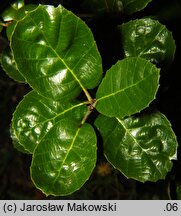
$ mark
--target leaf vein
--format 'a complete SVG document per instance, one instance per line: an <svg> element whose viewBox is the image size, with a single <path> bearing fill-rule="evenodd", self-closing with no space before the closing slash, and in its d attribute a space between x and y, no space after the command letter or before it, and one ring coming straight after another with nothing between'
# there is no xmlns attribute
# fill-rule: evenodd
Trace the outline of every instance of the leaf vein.
<svg viewBox="0 0 181 216"><path fill-rule="evenodd" d="M161 172L160 171L157 167L153 161L149 156L148 154L135 138L130 132L128 128L127 130L127 128L124 124L122 120L118 118L116 118L118 122L122 125L126 132L127 133L128 133L131 138L132 136L133 141L134 139L135 145L136 143L138 147L139 146L145 154L147 157L151 162L156 169L160 174L162 176Z"/></svg>
<svg viewBox="0 0 181 216"><path fill-rule="evenodd" d="M140 83L147 79L148 78L152 76L152 74L148 75L147 77L144 77L146 78L139 81L134 84L131 85L127 87L114 92L104 96L97 99L97 102L106 98L110 97L115 96L115 95L125 91L128 89L132 88L136 86L136 88L139 84Z"/></svg>

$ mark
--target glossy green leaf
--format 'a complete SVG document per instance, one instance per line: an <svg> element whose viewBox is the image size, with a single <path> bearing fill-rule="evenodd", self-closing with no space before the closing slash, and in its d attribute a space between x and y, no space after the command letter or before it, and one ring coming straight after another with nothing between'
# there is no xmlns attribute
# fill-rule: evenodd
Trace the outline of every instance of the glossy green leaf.
<svg viewBox="0 0 181 216"><path fill-rule="evenodd" d="M23 76L22 76L18 70L13 57L12 54L12 53L9 47L7 48L2 52L1 59L1 64L3 69L8 75L8 76L16 81L21 82L25 82L25 80Z"/></svg>
<svg viewBox="0 0 181 216"><path fill-rule="evenodd" d="M158 88L159 74L159 69L156 68L155 65L144 59L138 57L138 58L134 57L130 57L117 62L117 63L108 70L97 91L96 96L97 101L96 108L99 112L107 116L112 117L119 117L123 118L123 117L131 115L140 111L149 105L149 104L155 97Z"/></svg>
<svg viewBox="0 0 181 216"><path fill-rule="evenodd" d="M122 0L123 8L123 12L126 14L132 14L143 9L147 6L147 4L151 2L153 0Z"/></svg>
<svg viewBox="0 0 181 216"><path fill-rule="evenodd" d="M171 160L176 159L176 153L178 144L175 136L172 130L169 122L164 115L159 112L152 113L144 113L141 115L129 117L124 119L116 118L110 118L100 115L97 119L95 123L103 138L105 155L108 160L113 166L124 174L128 178L132 178L142 182L149 181L156 181L160 179L164 179L167 173L171 170L172 164Z"/></svg>
<svg viewBox="0 0 181 216"><path fill-rule="evenodd" d="M40 141L57 122L65 118L77 120L80 123L87 110L85 103L77 102L62 103L58 101L54 101L50 99L45 98L39 95L35 91L31 91L31 92L27 94L17 107L13 115L12 124L12 139L14 140L15 146L18 150L28 151L29 153L33 153L34 149L38 145Z"/></svg>
<svg viewBox="0 0 181 216"><path fill-rule="evenodd" d="M123 50L125 57L128 57L139 56L146 59L151 61L154 63L168 63L172 61L174 57L175 51L175 43L171 32L163 25L157 21L149 18L142 18L144 19L139 19L131 21L122 25L118 27L121 33L122 42Z"/></svg>
<svg viewBox="0 0 181 216"><path fill-rule="evenodd" d="M30 154L30 151L26 150L25 148L20 142L18 138L15 133L15 130L12 126L12 124L10 130L11 137L13 144L14 148L15 148L19 151L23 153Z"/></svg>
<svg viewBox="0 0 181 216"><path fill-rule="evenodd" d="M16 3L11 4L9 8L5 10L1 16L2 16L3 20L7 22L7 21L11 21L15 19L16 19L16 17L18 13L18 11L24 6L24 2L23 0L19 0L15 2Z"/></svg>
<svg viewBox="0 0 181 216"><path fill-rule="evenodd" d="M86 89L91 89L97 86L101 79L102 75L102 68L101 59L91 31L83 21L72 13L61 6L56 8L52 6L44 6L40 5L33 11L27 14L24 19L18 22L12 37L11 45L16 63L18 68L32 88L36 90L40 94L48 98L56 100L62 100L74 98L78 96L82 90L86 93ZM27 71L27 67L30 69Z"/></svg>
<svg viewBox="0 0 181 216"><path fill-rule="evenodd" d="M18 21L24 18L25 15L29 12L33 10L37 7L37 5L29 4L30 5L26 5L18 10L16 14L14 15L13 22L10 23L7 28L6 31L7 36L10 41L10 39L16 25L17 21Z"/></svg>
<svg viewBox="0 0 181 216"><path fill-rule="evenodd" d="M88 11L92 13L102 14L103 13L111 13L111 14L113 13L115 13L113 14L118 13L122 12L122 1L120 0L113 0L115 1L111 0L84 0L82 4L83 8L85 8L87 12Z"/></svg>
<svg viewBox="0 0 181 216"><path fill-rule="evenodd" d="M18 10L19 9L23 7L24 5L24 0L19 0L15 1L12 5L12 7Z"/></svg>
<svg viewBox="0 0 181 216"><path fill-rule="evenodd" d="M37 188L41 189L46 195L66 195L72 193L80 188L90 176L95 165L96 161L96 137L95 133L93 129L89 124L85 124L81 127L76 123L72 121L67 120L63 120L55 125L40 142L34 153L31 168L31 173L32 179Z"/></svg>

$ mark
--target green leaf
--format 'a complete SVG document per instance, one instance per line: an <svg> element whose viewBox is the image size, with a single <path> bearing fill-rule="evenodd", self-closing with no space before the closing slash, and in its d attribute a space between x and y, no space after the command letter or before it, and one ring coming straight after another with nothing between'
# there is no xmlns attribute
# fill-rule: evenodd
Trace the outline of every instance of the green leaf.
<svg viewBox="0 0 181 216"><path fill-rule="evenodd" d="M85 103L77 102L72 102L62 103L58 101L54 101L50 99L45 98L39 95L35 91L31 91L31 92L27 94L17 107L13 115L12 124L12 138L14 141L14 146L19 150L24 149L22 150L28 152L31 154L40 141L56 123L63 119L72 119L76 120L80 123L87 110Z"/></svg>
<svg viewBox="0 0 181 216"><path fill-rule="evenodd" d="M81 127L76 123L72 121L67 120L63 120L54 126L41 141L35 150L33 157L31 168L31 173L32 179L37 188L41 189L46 195L67 195L79 189L85 182L89 178L92 171L95 166L96 160L96 137L95 133L93 129L89 124L85 124Z"/></svg>
<svg viewBox="0 0 181 216"><path fill-rule="evenodd" d="M153 1L151 0L122 0L123 8L124 13L127 14L132 14L145 8L149 2Z"/></svg>
<svg viewBox="0 0 181 216"><path fill-rule="evenodd" d="M16 81L21 82L25 82L25 80L23 76L22 76L18 70L16 65L11 51L9 47L5 49L2 53L1 60L1 64L3 69L7 74L8 76Z"/></svg>
<svg viewBox="0 0 181 216"><path fill-rule="evenodd" d="M17 0L19 1L15 1L12 5L12 7L16 9L17 10L18 10L24 6L24 0Z"/></svg>
<svg viewBox="0 0 181 216"><path fill-rule="evenodd" d="M7 22L16 19L16 17L18 13L18 11L24 6L24 2L23 0L19 0L15 2L16 3L11 4L11 6L3 12L1 16L2 16L3 20Z"/></svg>
<svg viewBox="0 0 181 216"><path fill-rule="evenodd" d="M159 69L156 68L155 65L144 59L137 57L130 57L117 62L117 63L108 70L104 78L99 86L96 96L97 101L96 108L99 112L107 116L112 117L118 117L122 118L133 114L138 112L147 107L149 104L155 97L158 87L159 73Z"/></svg>
<svg viewBox="0 0 181 216"><path fill-rule="evenodd" d="M11 124L10 131L11 137L13 144L14 148L15 148L19 151L23 153L30 154L30 151L26 150L24 146L21 144L20 145L20 140L19 142L18 138L15 133L15 129L11 127L13 126Z"/></svg>
<svg viewBox="0 0 181 216"><path fill-rule="evenodd" d="M27 14L24 19L18 22L12 36L11 44L15 60L18 68L32 88L36 90L40 94L48 98L56 100L65 100L77 97L83 89L86 95L87 89L92 89L98 85L102 76L102 68L101 59L91 32L90 30L84 22L72 13L61 6L55 8L52 6L44 6L40 5L33 11Z"/></svg>
<svg viewBox="0 0 181 216"><path fill-rule="evenodd" d="M18 21L24 18L25 15L29 12L33 10L38 6L36 5L30 4L28 5L23 6L25 7L20 8L14 16L13 22L11 22L11 24L7 27L6 32L6 34L9 40L11 39L11 36L13 32L17 22Z"/></svg>
<svg viewBox="0 0 181 216"><path fill-rule="evenodd" d="M103 14L101 13L112 13L110 14L115 13L113 14L122 12L122 1L120 0L113 0L115 1L109 0L84 0L82 4L83 8L87 9L85 10L93 13Z"/></svg>
<svg viewBox="0 0 181 216"><path fill-rule="evenodd" d="M33 10L38 6L33 4L24 5L24 1L18 1L13 4L6 10L4 12L2 15L4 22L8 22L8 24L6 28L6 34L9 40L10 40L12 34L16 25L17 21L21 20L27 13Z"/></svg>
<svg viewBox="0 0 181 216"><path fill-rule="evenodd" d="M175 44L172 34L166 27L157 21L149 18L142 18L144 19L139 19L131 21L122 25L118 27L121 33L122 42L123 50L125 57L128 57L139 56L146 59L151 61L154 63L171 63L174 57L176 47Z"/></svg>
<svg viewBox="0 0 181 216"><path fill-rule="evenodd" d="M132 116L124 119L117 118L110 118L100 115L96 120L95 124L98 129L103 137L104 149L105 155L108 160L114 167L120 171L128 178L132 178L142 182L149 181L156 181L160 179L164 179L167 173L171 170L172 164L171 160L176 159L177 143L176 138L172 130L169 122L164 115L159 112L152 113L144 113L140 115L136 116Z"/></svg>

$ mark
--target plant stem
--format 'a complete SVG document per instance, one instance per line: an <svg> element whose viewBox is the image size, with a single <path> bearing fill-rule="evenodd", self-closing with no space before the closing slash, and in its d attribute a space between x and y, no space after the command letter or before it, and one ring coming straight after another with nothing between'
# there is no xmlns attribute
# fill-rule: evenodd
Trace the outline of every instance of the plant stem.
<svg viewBox="0 0 181 216"><path fill-rule="evenodd" d="M90 101L88 101L89 106L88 104L88 109L86 113L81 122L81 126L85 123L87 119L94 109L95 108L96 100L97 99L92 99L92 97Z"/></svg>

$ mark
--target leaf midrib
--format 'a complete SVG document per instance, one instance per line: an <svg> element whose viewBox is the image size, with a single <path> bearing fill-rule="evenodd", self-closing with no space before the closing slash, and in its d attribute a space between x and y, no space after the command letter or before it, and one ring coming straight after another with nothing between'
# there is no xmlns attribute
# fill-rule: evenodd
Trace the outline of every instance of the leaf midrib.
<svg viewBox="0 0 181 216"><path fill-rule="evenodd" d="M150 74L148 75L150 76L146 76L145 79L141 79L141 80L133 84L128 86L128 87L121 89L110 94L104 96L97 99L97 102L102 100L106 98L115 96L115 95L125 91L130 88L133 88L135 86L140 85L138 84L144 81L153 75L152 73Z"/></svg>
<svg viewBox="0 0 181 216"><path fill-rule="evenodd" d="M71 143L69 148L63 160L60 165L57 176L56 177L52 183L52 187L56 182L59 177L60 177L62 168L65 163L66 160L69 154L72 149L78 135L81 128L82 127L79 127L76 132Z"/></svg>
<svg viewBox="0 0 181 216"><path fill-rule="evenodd" d="M35 21L34 22L32 15L31 17L31 13L30 13L26 16L25 17L25 18L29 17L31 20L41 33L45 40L47 44L48 45L44 45L48 47L52 50L52 51L57 57L64 65L67 69L72 75L84 92L87 92L83 85L79 79L74 72L61 57L57 52L51 45L47 39L43 31L41 31L43 30L39 28ZM77 24L79 22L78 18L77 20ZM39 6L37 9L38 11ZM27 41L26 39L25 41ZM44 14L44 11L43 12Z"/></svg>
<svg viewBox="0 0 181 216"><path fill-rule="evenodd" d="M41 30L43 29L39 29L44 37L46 42L47 42L49 48L54 52L57 57L65 66L75 79L78 83L82 89L83 91L87 91L86 90L76 75L76 73L75 75L73 71L66 63L57 52L54 48L53 50L53 48L47 39L43 31ZM37 27L38 29L38 26L34 21L32 17L30 15L30 17L32 21ZM77 24L79 20L77 19L76 28L77 30Z"/></svg>
<svg viewBox="0 0 181 216"><path fill-rule="evenodd" d="M33 127L30 129L35 129L33 128L37 127L38 124L45 124L47 122L53 121L57 119L55 118L61 117L59 116L63 115L68 112L78 107L85 105L87 102L82 102L84 103L80 103L73 106L59 113L58 114L54 112L55 116L51 118L46 119L46 120L41 122L37 124ZM46 132L45 135L39 140L38 141L37 145L43 140L46 135ZM24 145L20 142L19 143L25 150L29 151L30 150L26 149ZM14 132L17 138L19 139L19 134L16 133L16 130L14 130ZM63 119L61 119L57 121L53 126L54 126L59 122ZM38 102L42 103L41 101ZM47 106L44 104L43 104L43 105ZM48 108L50 109L49 106Z"/></svg>
<svg viewBox="0 0 181 216"><path fill-rule="evenodd" d="M127 129L127 128L121 119L117 118L116 117L117 120L122 126L125 130L127 134L128 133L130 135L136 144L138 146L139 146L146 155L147 157L151 162L156 169L160 174L161 177L162 175L162 174L153 161L149 156L145 150L144 151L144 147L143 149L137 140L136 140L134 136L130 133L129 129Z"/></svg>

